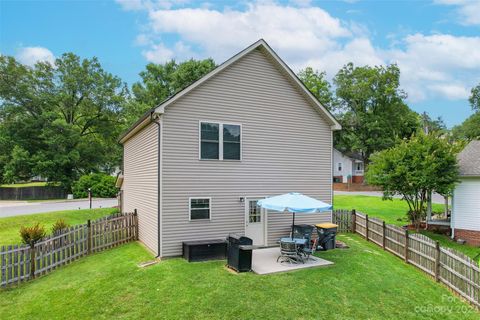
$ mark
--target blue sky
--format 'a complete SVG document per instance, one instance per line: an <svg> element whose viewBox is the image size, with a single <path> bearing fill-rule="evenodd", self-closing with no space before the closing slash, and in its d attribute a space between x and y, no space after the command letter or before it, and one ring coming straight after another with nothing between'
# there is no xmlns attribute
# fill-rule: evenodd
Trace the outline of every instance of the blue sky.
<svg viewBox="0 0 480 320"><path fill-rule="evenodd" d="M83 57L97 56L106 70L119 76L130 85L139 79L138 74L148 62L160 63L172 58L178 59L213 57L219 63L259 38L264 38L295 71L308 66L327 72L328 77L333 77L340 67L351 60L357 65L397 63L402 71L401 86L409 94L408 103L417 112L427 111L434 116L442 116L449 126L460 123L472 113L467 100L471 88L480 82L480 0L384 1L310 1L306 0L286 1L197 1L181 0L56 1L12 1L0 0L0 53L15 56L24 63L31 64L39 60L51 60L65 52L71 51Z"/></svg>

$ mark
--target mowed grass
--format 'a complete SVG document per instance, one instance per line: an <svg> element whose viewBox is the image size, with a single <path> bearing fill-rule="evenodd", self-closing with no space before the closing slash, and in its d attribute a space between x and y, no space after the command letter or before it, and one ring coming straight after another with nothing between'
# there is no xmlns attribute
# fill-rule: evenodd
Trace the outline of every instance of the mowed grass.
<svg viewBox="0 0 480 320"><path fill-rule="evenodd" d="M47 184L47 182L30 182L26 183L8 184L1 184L0 187L11 188L31 187L36 186L46 186Z"/></svg>
<svg viewBox="0 0 480 320"><path fill-rule="evenodd" d="M19 233L20 226L31 226L37 223L43 224L48 234L50 231L52 226L57 220L62 219L66 221L69 225L84 224L89 219L95 219L115 213L119 210L115 208L100 208L98 209L70 210L36 214L25 215L2 218L0 220L0 245L21 244L21 239Z"/></svg>
<svg viewBox="0 0 480 320"><path fill-rule="evenodd" d="M351 248L322 252L317 255L336 263L329 267L300 270L287 273L260 276L252 273L234 274L224 268L225 261L189 263L180 258L168 259L147 268L139 268L136 264L153 258L138 242L129 244L84 258L41 278L18 287L0 291L0 313L3 319L210 319L460 319L478 319L480 314L454 296L444 287L413 267L355 235L340 235L339 239L347 243Z"/></svg>
<svg viewBox="0 0 480 320"><path fill-rule="evenodd" d="M409 222L407 218L408 204L404 201L400 199L384 200L380 197L376 196L352 195L334 195L334 209L346 209L350 210L354 209L358 211L369 215L369 216L378 218L385 221L386 223L401 226L408 224ZM432 204L432 210L438 212L444 210L444 204Z"/></svg>
<svg viewBox="0 0 480 320"><path fill-rule="evenodd" d="M380 197L373 196L353 195L336 195L334 198L334 209L355 209L360 212L367 214L371 217L375 217L384 220L386 223L401 226L408 224L408 220L406 217L406 212L408 209L406 202L400 199L384 200ZM451 248L461 252L473 259L473 258L477 257L476 261L480 261L476 255L480 254L480 248L469 245L464 245L457 243L447 236L442 234L438 234L429 231L421 230L422 233L436 241L439 241L442 246ZM444 211L444 205L440 204L433 204L432 207L433 211Z"/></svg>

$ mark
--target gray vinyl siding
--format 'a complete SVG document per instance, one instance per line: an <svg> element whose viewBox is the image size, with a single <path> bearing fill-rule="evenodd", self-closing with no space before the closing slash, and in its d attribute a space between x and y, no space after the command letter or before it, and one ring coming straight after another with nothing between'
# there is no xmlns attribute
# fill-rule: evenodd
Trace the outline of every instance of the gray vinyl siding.
<svg viewBox="0 0 480 320"><path fill-rule="evenodd" d="M124 143L124 166L123 170L124 180L122 187L123 191L123 198L124 212L132 212L137 208L139 224L139 240L143 242L149 249L158 255L158 229L157 227L158 215L157 189L158 185L158 156L158 129L156 124L151 123L131 138Z"/></svg>
<svg viewBox="0 0 480 320"><path fill-rule="evenodd" d="M332 132L328 123L306 100L298 88L294 87L283 73L258 49L253 51L166 108L163 118L163 163L162 230L163 256L181 255L181 244L184 240L223 238L230 232L243 234L245 229L244 203L240 202L240 197L261 197L296 191L312 196L328 203L332 202L331 184L332 160ZM199 120L242 124L242 161L199 160ZM280 237L288 235L292 217L288 214L268 213L268 244L273 246ZM211 219L204 221L189 221L189 197L211 197ZM323 214L297 215L297 223L316 223L330 221L332 215L328 212Z"/></svg>

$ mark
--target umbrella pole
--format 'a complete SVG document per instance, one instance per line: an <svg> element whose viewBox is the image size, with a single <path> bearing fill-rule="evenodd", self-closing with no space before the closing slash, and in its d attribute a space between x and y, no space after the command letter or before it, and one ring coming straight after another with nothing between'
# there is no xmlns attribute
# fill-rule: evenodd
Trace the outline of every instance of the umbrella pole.
<svg viewBox="0 0 480 320"><path fill-rule="evenodd" d="M294 236L294 232L295 218L295 212L293 212L293 220L291 234L291 238L293 241Z"/></svg>

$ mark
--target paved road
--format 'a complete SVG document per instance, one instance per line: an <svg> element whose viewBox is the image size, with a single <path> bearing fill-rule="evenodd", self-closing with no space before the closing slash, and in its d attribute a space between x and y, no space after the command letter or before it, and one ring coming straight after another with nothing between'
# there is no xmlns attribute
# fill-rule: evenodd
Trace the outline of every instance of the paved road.
<svg viewBox="0 0 480 320"><path fill-rule="evenodd" d="M354 191L350 192L346 191L334 191L334 195L360 195L373 196L382 197L383 193L379 191ZM432 196L432 203L444 204L444 197L438 194L434 193ZM403 198L400 196L393 196L396 198Z"/></svg>
<svg viewBox="0 0 480 320"><path fill-rule="evenodd" d="M0 201L0 218L5 217L38 213L43 213L47 212L64 210L87 209L89 208L89 200L71 200L69 201L56 201L36 202L14 201ZM99 208L112 207L118 205L117 199L114 198L110 199L93 199L92 204L92 208Z"/></svg>

